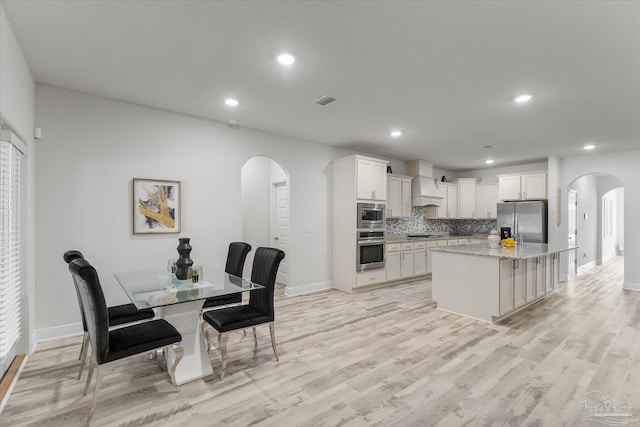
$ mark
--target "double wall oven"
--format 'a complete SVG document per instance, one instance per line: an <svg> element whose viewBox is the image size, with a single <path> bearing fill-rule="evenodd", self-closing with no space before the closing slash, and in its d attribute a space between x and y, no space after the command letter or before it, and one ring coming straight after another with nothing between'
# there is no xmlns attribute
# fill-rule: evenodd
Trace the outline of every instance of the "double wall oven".
<svg viewBox="0 0 640 427"><path fill-rule="evenodd" d="M386 208L384 204L358 203L357 208L357 259L356 268L359 271L381 268L385 267L385 236L386 214Z"/></svg>

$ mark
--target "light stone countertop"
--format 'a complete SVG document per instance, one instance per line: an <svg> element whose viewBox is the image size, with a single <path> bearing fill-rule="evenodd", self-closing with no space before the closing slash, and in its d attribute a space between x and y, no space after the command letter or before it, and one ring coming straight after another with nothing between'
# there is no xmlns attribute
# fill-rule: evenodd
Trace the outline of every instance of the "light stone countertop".
<svg viewBox="0 0 640 427"><path fill-rule="evenodd" d="M432 235L427 238L410 238L405 235L390 235L385 238L385 243L402 243L406 242L427 241L443 240L464 239L481 239L486 240L487 236L467 235Z"/></svg>
<svg viewBox="0 0 640 427"><path fill-rule="evenodd" d="M520 247L508 248L499 247L498 249L490 249L488 243L465 245L431 248L430 251L436 251L470 255L517 259L522 259L533 258L559 252L574 250L579 246L555 245L536 243L528 243L524 242Z"/></svg>

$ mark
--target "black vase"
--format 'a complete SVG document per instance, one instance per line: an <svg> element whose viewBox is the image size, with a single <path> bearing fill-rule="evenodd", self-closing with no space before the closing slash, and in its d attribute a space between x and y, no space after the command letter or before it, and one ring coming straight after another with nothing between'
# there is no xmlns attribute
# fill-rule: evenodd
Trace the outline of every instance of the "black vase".
<svg viewBox="0 0 640 427"><path fill-rule="evenodd" d="M177 269L175 274L178 280L184 280L188 278L188 274L189 268L193 265L193 261L190 257L190 253L192 249L190 243L190 238L179 238L179 244L177 250L180 256L176 263Z"/></svg>

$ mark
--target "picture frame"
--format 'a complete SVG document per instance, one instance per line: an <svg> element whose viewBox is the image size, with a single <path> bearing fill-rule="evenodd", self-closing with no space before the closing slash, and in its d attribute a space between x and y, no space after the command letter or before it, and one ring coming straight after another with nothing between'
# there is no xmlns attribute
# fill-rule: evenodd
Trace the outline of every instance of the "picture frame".
<svg viewBox="0 0 640 427"><path fill-rule="evenodd" d="M133 194L132 212L133 216L133 234L159 234L180 233L181 225L181 182L168 180L132 178Z"/></svg>

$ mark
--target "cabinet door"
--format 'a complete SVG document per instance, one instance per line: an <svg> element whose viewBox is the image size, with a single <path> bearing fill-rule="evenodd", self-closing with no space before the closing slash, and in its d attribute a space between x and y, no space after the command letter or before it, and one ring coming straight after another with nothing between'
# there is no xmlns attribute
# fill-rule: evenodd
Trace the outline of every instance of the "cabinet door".
<svg viewBox="0 0 640 427"><path fill-rule="evenodd" d="M521 200L520 180L520 176L506 176L504 177L499 177L499 198L501 201L508 200Z"/></svg>
<svg viewBox="0 0 640 427"><path fill-rule="evenodd" d="M414 250L406 250L401 252L401 278L405 278L414 276Z"/></svg>
<svg viewBox="0 0 640 427"><path fill-rule="evenodd" d="M501 316L508 313L514 309L513 300L513 276L514 278L512 259L504 259L500 261L500 265L499 302L499 315Z"/></svg>
<svg viewBox="0 0 640 427"><path fill-rule="evenodd" d="M497 218L497 204L499 201L499 185L487 185L487 204L488 214L487 218Z"/></svg>
<svg viewBox="0 0 640 427"><path fill-rule="evenodd" d="M522 175L521 179L522 199L547 199L547 192L546 173L539 173L537 174L532 174Z"/></svg>
<svg viewBox="0 0 640 427"><path fill-rule="evenodd" d="M490 218L489 213L489 199L488 201L489 191L488 186L484 185L480 185L476 187L476 218L482 219L485 218Z"/></svg>
<svg viewBox="0 0 640 427"><path fill-rule="evenodd" d="M458 218L457 193L457 185L447 185L447 218Z"/></svg>
<svg viewBox="0 0 640 427"><path fill-rule="evenodd" d="M406 218L411 218L411 179L402 179L401 182L402 187L401 190L402 195L401 196L401 217Z"/></svg>
<svg viewBox="0 0 640 427"><path fill-rule="evenodd" d="M534 300L536 297L536 269L538 258L530 258L532 259L522 260L525 264L525 277L526 299L527 303Z"/></svg>
<svg viewBox="0 0 640 427"><path fill-rule="evenodd" d="M414 251L414 276L424 275L427 273L426 268L426 249L418 249Z"/></svg>
<svg viewBox="0 0 640 427"><path fill-rule="evenodd" d="M545 288L546 277L545 275L546 257L537 257L536 272L536 298L543 297L546 291Z"/></svg>
<svg viewBox="0 0 640 427"><path fill-rule="evenodd" d="M525 281L525 276L526 264L523 260L515 262L513 281L514 289L514 308L522 307L525 303L526 298Z"/></svg>
<svg viewBox="0 0 640 427"><path fill-rule="evenodd" d="M547 255L546 260L545 289L545 293L549 293L556 289L559 283L559 256L558 252L553 254Z"/></svg>
<svg viewBox="0 0 640 427"><path fill-rule="evenodd" d="M464 218L471 219L475 218L476 192L476 180L466 180L460 179L457 186L458 194L458 213L457 218Z"/></svg>
<svg viewBox="0 0 640 427"><path fill-rule="evenodd" d="M357 159L357 188L356 197L359 199L373 199L373 185L372 181L373 175L373 162L367 160Z"/></svg>
<svg viewBox="0 0 640 427"><path fill-rule="evenodd" d="M386 277L387 281L397 280L401 278L401 262L400 258L401 254L398 250L398 252L387 252L386 257L385 263L386 271Z"/></svg>
<svg viewBox="0 0 640 427"><path fill-rule="evenodd" d="M402 180L401 178L389 176L388 179L387 205L386 209L387 217L390 218L394 218L402 216L402 208L403 210L402 201L403 196L402 191Z"/></svg>
<svg viewBox="0 0 640 427"><path fill-rule="evenodd" d="M372 186L372 199L377 200L386 201L386 185L387 183L386 164L382 163L374 162L372 165L372 176L371 180Z"/></svg>
<svg viewBox="0 0 640 427"><path fill-rule="evenodd" d="M447 186L439 182L438 189L439 194L442 198L441 206L437 208L437 218L447 218L448 212L448 195Z"/></svg>

